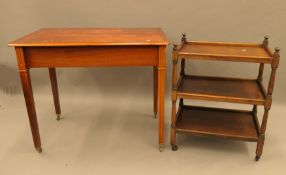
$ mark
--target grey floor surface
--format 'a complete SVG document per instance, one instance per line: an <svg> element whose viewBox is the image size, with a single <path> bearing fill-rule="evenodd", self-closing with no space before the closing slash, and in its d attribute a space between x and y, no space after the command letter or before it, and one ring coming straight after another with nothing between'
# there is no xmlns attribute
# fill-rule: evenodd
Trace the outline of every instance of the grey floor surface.
<svg viewBox="0 0 286 175"><path fill-rule="evenodd" d="M66 84L60 88L60 95L62 111L62 121L56 121L49 84L34 91L43 149L43 153L39 154L34 150L25 106L22 94L8 95L0 92L0 175L19 174L23 175L66 174L147 174L181 175L186 174L268 174L282 175L286 174L286 130L285 125L286 121L284 105L274 103L270 113L263 156L259 162L254 161L256 144L251 142L244 142L214 138L200 137L195 137L188 135L178 135L179 150L175 152L171 151L169 144L170 122L170 97L166 97L165 140L166 147L164 152L159 152L157 141L158 135L157 120L153 118L153 109L151 87L149 83L150 92L138 96L143 90L129 89L125 91L119 86L119 93L109 94L108 89L94 90L80 85L70 89ZM205 102L199 102L205 105L210 104ZM259 108L260 116L263 108ZM221 104L228 107L230 104ZM142 85L138 82L138 87Z"/></svg>

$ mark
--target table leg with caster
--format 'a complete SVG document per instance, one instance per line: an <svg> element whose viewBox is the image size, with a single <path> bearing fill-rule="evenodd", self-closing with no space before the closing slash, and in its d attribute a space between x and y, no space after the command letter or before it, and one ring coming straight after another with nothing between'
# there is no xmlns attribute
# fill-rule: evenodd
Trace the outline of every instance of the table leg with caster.
<svg viewBox="0 0 286 175"><path fill-rule="evenodd" d="M55 111L57 116L57 120L59 121L61 117L61 111L59 99L58 87L57 82L56 72L55 68L49 68L49 73L50 77L51 85L53 96L54 103L55 107Z"/></svg>
<svg viewBox="0 0 286 175"><path fill-rule="evenodd" d="M19 72L22 86L25 99L26 106L30 125L33 138L34 146L39 153L42 152L40 135L39 130L37 119L33 94L32 86L30 76L29 69L25 62L23 48L19 47L15 47L17 56Z"/></svg>
<svg viewBox="0 0 286 175"><path fill-rule="evenodd" d="M158 101L158 72L157 67L153 67L153 102L154 118L157 118Z"/></svg>

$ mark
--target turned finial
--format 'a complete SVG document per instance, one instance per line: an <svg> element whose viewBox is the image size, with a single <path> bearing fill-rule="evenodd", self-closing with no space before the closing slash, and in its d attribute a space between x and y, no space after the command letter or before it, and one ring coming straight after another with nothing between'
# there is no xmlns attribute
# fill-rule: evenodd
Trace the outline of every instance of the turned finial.
<svg viewBox="0 0 286 175"><path fill-rule="evenodd" d="M174 51L178 49L178 44L174 43L176 44L173 44L173 49Z"/></svg>
<svg viewBox="0 0 286 175"><path fill-rule="evenodd" d="M280 53L278 52L280 52L280 48L278 46L277 48L276 46L275 51L273 55L275 58L279 58L280 57Z"/></svg>
<svg viewBox="0 0 286 175"><path fill-rule="evenodd" d="M268 42L269 36L265 35L267 36L264 36L263 46L265 47L268 46Z"/></svg>
<svg viewBox="0 0 286 175"><path fill-rule="evenodd" d="M186 33L182 33L182 35L181 42L184 43L187 41Z"/></svg>
<svg viewBox="0 0 286 175"><path fill-rule="evenodd" d="M280 48L278 47L276 47L275 50L276 53L279 53L280 52Z"/></svg>
<svg viewBox="0 0 286 175"><path fill-rule="evenodd" d="M280 49L281 48L277 47L276 46L275 51L273 55L274 58L272 64L272 69L277 68L279 63L280 55L279 51L280 53Z"/></svg>

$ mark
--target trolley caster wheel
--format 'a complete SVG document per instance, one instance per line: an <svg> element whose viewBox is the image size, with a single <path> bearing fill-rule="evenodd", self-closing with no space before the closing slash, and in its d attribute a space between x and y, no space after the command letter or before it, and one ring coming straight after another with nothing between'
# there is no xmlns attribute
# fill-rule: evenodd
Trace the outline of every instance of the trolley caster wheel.
<svg viewBox="0 0 286 175"><path fill-rule="evenodd" d="M57 114L57 119L55 120L59 121L61 118L61 114Z"/></svg>
<svg viewBox="0 0 286 175"><path fill-rule="evenodd" d="M173 151L177 151L178 150L178 146L176 145L172 145L172 149Z"/></svg>
<svg viewBox="0 0 286 175"><path fill-rule="evenodd" d="M260 157L261 156L256 156L255 159L255 161L259 161Z"/></svg>
<svg viewBox="0 0 286 175"><path fill-rule="evenodd" d="M160 144L159 147L159 151L162 152L164 151L164 146L165 148L164 144Z"/></svg>
<svg viewBox="0 0 286 175"><path fill-rule="evenodd" d="M42 152L42 148L40 147L36 147L36 151L37 149L38 153L41 153Z"/></svg>

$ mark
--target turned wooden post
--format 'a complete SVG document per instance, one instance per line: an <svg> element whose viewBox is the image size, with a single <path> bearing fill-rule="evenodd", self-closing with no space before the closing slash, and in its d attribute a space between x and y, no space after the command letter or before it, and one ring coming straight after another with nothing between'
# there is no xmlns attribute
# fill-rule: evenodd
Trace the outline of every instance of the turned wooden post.
<svg viewBox="0 0 286 175"><path fill-rule="evenodd" d="M175 127L176 119L176 105L177 97L176 93L177 87L177 67L178 59L177 55L178 45L176 44L174 44L172 56L173 66L173 71L172 88L172 107L171 130L171 136L170 143L172 147L173 150L177 150L176 139L176 131Z"/></svg>
<svg viewBox="0 0 286 175"><path fill-rule="evenodd" d="M260 63L259 72L259 76L258 74L257 80L261 82L262 83L263 78L264 64L265 63ZM264 36L264 40L263 41L262 46L266 48L268 47L268 41L269 37L268 36Z"/></svg>
<svg viewBox="0 0 286 175"><path fill-rule="evenodd" d="M187 42L187 40L186 33L182 33L181 43L183 44Z"/></svg>
<svg viewBox="0 0 286 175"><path fill-rule="evenodd" d="M183 59L185 58L181 59L181 68L180 75L183 76L185 75L185 59ZM186 33L183 33L182 36L181 41L181 45L183 45L187 42Z"/></svg>
<svg viewBox="0 0 286 175"><path fill-rule="evenodd" d="M275 78L276 74L276 71L278 67L280 59L280 48L276 47L275 50L274 54L273 55L273 60L271 66L272 69L270 78L267 92L268 95L272 95L273 91Z"/></svg>
<svg viewBox="0 0 286 175"><path fill-rule="evenodd" d="M178 61L177 54L178 45L176 44L174 44L172 56L173 66L173 73L172 86L173 90L176 90L177 86L177 65Z"/></svg>
<svg viewBox="0 0 286 175"><path fill-rule="evenodd" d="M259 159L262 153L263 149L264 142L265 138L265 134L267 123L269 110L270 110L272 102L272 96L274 85L276 73L276 71L278 67L280 58L280 53L279 55L280 50L279 48L275 48L275 51L273 55L273 60L271 64L271 69L272 69L269 82L268 85L268 87L266 99L264 106L264 113L262 122L260 130L260 135L257 146L256 155L256 160L260 160Z"/></svg>
<svg viewBox="0 0 286 175"><path fill-rule="evenodd" d="M259 74L257 78L258 81L261 82L263 81L263 75L264 67L264 63L260 63L259 72Z"/></svg>
<svg viewBox="0 0 286 175"><path fill-rule="evenodd" d="M255 115L257 115L257 105L254 105L252 110Z"/></svg>
<svg viewBox="0 0 286 175"><path fill-rule="evenodd" d="M181 60L181 66L180 75L181 77L185 76L185 60L183 57ZM181 44L182 45L184 45L187 41L186 33L182 33ZM180 101L179 105L182 106L183 104L183 99L180 99Z"/></svg>
<svg viewBox="0 0 286 175"><path fill-rule="evenodd" d="M185 74L185 59L181 59L181 67L180 76L184 76Z"/></svg>
<svg viewBox="0 0 286 175"><path fill-rule="evenodd" d="M257 76L257 81L261 84L262 84L263 78L264 67L264 63L260 63L258 77ZM268 47L268 42L269 38L266 34L266 36L264 36L264 39L262 45L265 49L266 48ZM257 105L254 105L253 109L253 113L254 111L256 115L257 113Z"/></svg>

